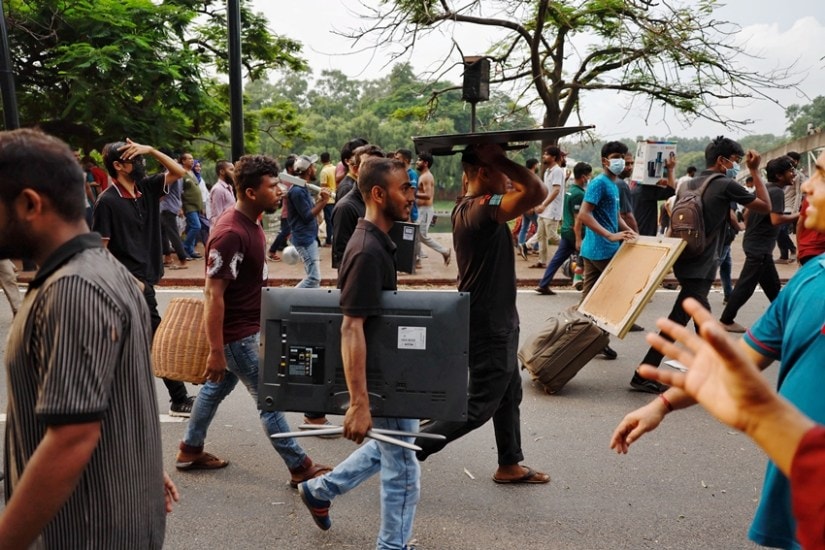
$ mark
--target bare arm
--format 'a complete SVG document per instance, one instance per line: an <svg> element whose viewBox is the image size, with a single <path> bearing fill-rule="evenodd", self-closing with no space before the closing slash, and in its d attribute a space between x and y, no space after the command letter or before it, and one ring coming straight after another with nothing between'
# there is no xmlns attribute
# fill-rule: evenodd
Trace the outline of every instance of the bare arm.
<svg viewBox="0 0 825 550"><path fill-rule="evenodd" d="M419 179L419 183L418 190L416 194L416 199L425 202L433 200L434 179L429 172L422 175Z"/></svg>
<svg viewBox="0 0 825 550"><path fill-rule="evenodd" d="M156 159L166 170L165 182L167 185L172 183L186 174L186 170L177 162L165 154L157 150L150 146L138 144L127 138L127 145L120 148L122 158L129 159L141 155L150 155Z"/></svg>
<svg viewBox="0 0 825 550"><path fill-rule="evenodd" d="M350 397L350 403L344 418L344 436L360 444L363 440L367 432L372 426L372 419L370 409L366 378L366 358L367 352L364 328L365 318L344 315L341 327L341 351L345 377Z"/></svg>
<svg viewBox="0 0 825 550"><path fill-rule="evenodd" d="M207 277L204 291L205 295L204 322L209 348L206 369L207 379L213 382L220 382L224 378L227 365L224 351L223 326L225 310L224 295L231 280L225 279L218 279Z"/></svg>
<svg viewBox="0 0 825 550"><path fill-rule="evenodd" d="M497 221L502 223L518 217L535 207L546 197L547 192L543 184L534 173L525 167L507 158L500 146L493 144L486 144L476 147L476 152L487 170L498 171L510 179L514 190L504 194L497 212Z"/></svg>
<svg viewBox="0 0 825 550"><path fill-rule="evenodd" d="M799 218L799 213L789 214L783 214L771 212L770 217L772 225L776 226L779 225L783 225L787 223L796 223Z"/></svg>
<svg viewBox="0 0 825 550"><path fill-rule="evenodd" d="M592 213L595 205L583 200L577 220L593 231L597 234L611 241L632 240L635 238L635 234L627 228L627 225L619 217L619 226L622 230L617 233L611 233L596 220Z"/></svg>
<svg viewBox="0 0 825 550"><path fill-rule="evenodd" d="M0 548L28 548L71 496L99 441L101 423L93 422L49 427L26 467L0 519Z"/></svg>
<svg viewBox="0 0 825 550"><path fill-rule="evenodd" d="M638 234L638 226L633 212L629 212L620 213L619 226L623 231L632 231Z"/></svg>
<svg viewBox="0 0 825 550"><path fill-rule="evenodd" d="M750 174L753 178L756 199L747 204L747 208L755 212L766 214L771 213L771 199L763 181L759 170L759 165L762 157L754 150L748 150L745 157L745 161Z"/></svg>
<svg viewBox="0 0 825 550"><path fill-rule="evenodd" d="M541 213L548 207L558 195L560 191L560 185L553 185L550 191L544 201L535 208L536 213Z"/></svg>

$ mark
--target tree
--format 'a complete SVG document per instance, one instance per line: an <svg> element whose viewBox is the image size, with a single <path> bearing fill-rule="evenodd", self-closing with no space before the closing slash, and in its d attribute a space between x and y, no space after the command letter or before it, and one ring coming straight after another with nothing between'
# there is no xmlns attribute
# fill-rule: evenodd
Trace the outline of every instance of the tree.
<svg viewBox="0 0 825 550"><path fill-rule="evenodd" d="M127 136L159 146L177 147L199 135L220 134L229 115L226 86L210 76L227 69L225 2L221 0L4 0L9 32L11 54L18 92L21 124L39 127L87 150ZM269 33L265 18L242 7L243 61L249 78L260 78L273 68L305 69L299 43Z"/></svg>
<svg viewBox="0 0 825 550"><path fill-rule="evenodd" d="M808 134L809 125L815 132L818 127L822 131L825 127L825 96L818 96L810 103L806 105L791 105L786 110L786 117L789 123L787 129L793 139L797 139L803 137Z"/></svg>
<svg viewBox="0 0 825 550"><path fill-rule="evenodd" d="M744 98L768 98L768 90L791 86L789 70L757 75L737 61L751 57L733 40L738 27L731 23L713 19L714 0L702 0L685 7L675 2L660 2L652 0L588 0L566 1L532 0L388 0L375 7L362 3L367 12L364 26L347 34L356 41L370 41L385 48L388 43L401 44L395 58L411 53L416 43L440 28L461 25L497 31L505 36L487 52L495 68L490 83L511 84L516 98L525 98L527 105L538 104L543 112L542 123L544 127L564 126L573 115L582 123L579 112L584 93L609 90L630 92L647 103L649 117L657 106L666 112L671 109L688 121L700 117L735 127L746 125L750 120L728 118L716 110L718 103ZM462 52L456 43L441 68L451 69L448 58Z"/></svg>

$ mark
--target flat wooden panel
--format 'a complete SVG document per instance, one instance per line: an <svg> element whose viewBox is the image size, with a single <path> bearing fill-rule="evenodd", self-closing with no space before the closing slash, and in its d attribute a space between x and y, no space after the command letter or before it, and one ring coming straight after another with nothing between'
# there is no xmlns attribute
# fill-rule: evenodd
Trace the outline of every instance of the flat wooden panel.
<svg viewBox="0 0 825 550"><path fill-rule="evenodd" d="M464 148L454 149L455 146L463 146L486 143L498 143L506 149L518 149L524 147L517 144L531 141L552 140L572 134L595 128L595 126L572 126L566 127L544 128L459 134L451 134L413 137L416 153L428 152L434 155L447 155L461 153Z"/></svg>
<svg viewBox="0 0 825 550"><path fill-rule="evenodd" d="M686 245L682 239L640 236L635 241L623 243L588 295L579 306L578 311L593 319L599 327L623 339Z"/></svg>

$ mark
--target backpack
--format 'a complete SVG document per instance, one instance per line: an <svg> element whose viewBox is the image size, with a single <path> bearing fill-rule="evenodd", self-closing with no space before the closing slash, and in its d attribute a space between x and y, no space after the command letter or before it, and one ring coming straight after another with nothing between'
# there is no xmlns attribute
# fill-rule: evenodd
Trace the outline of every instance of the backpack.
<svg viewBox="0 0 825 550"><path fill-rule="evenodd" d="M708 237L705 229L703 195L711 181L724 175L718 172L707 177L699 188L691 190L687 189L687 185L683 185L677 194L671 211L669 236L682 239L686 242L686 246L681 255L682 258L691 258L699 256L708 245Z"/></svg>

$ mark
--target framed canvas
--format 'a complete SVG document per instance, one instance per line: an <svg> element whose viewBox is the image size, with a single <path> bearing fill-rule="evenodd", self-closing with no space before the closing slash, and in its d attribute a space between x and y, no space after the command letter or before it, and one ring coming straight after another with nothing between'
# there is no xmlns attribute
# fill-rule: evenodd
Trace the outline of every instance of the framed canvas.
<svg viewBox="0 0 825 550"><path fill-rule="evenodd" d="M641 236L634 240L623 243L587 296L579 306L578 311L594 320L596 324L611 334L623 339L685 247L685 241L677 238Z"/></svg>

